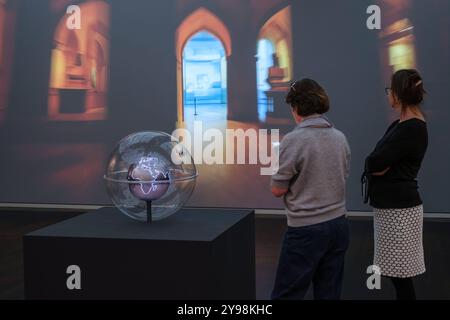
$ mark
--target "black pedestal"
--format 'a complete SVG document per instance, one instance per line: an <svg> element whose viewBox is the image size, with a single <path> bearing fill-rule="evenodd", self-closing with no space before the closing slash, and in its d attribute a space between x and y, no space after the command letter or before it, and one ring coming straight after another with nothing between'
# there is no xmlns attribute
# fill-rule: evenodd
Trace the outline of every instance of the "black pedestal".
<svg viewBox="0 0 450 320"><path fill-rule="evenodd" d="M25 295L27 299L255 299L255 257L254 214L253 210L201 209L183 209L165 220L147 224L132 220L122 214L116 208L103 208L31 233L24 236Z"/></svg>

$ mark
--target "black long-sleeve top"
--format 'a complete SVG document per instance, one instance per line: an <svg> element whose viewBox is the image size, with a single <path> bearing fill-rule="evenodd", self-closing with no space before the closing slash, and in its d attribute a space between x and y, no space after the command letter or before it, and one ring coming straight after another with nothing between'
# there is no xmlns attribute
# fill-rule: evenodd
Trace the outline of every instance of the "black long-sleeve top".
<svg viewBox="0 0 450 320"><path fill-rule="evenodd" d="M419 119L414 118L403 122L396 121L391 124L382 138L377 144L374 150L366 159L363 177L363 184L366 183L366 201L369 200L371 206L379 209L396 208L407 208L417 206L422 204L422 200L419 193L418 188L417 176L419 171L428 146L428 134L426 122ZM382 176L374 176L373 173L382 172L388 168L390 169Z"/></svg>

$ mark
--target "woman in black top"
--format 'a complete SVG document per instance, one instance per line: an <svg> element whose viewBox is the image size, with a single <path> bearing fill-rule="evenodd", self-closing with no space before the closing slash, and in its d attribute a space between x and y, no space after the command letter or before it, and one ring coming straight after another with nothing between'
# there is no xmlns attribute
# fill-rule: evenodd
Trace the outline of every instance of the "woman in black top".
<svg viewBox="0 0 450 320"><path fill-rule="evenodd" d="M415 293L412 278L425 272L425 267L422 240L423 218L423 209L422 202L418 189L417 176L427 149L428 141L427 125L420 107L422 103L425 92L422 78L416 70L401 70L392 75L391 88L386 88L390 104L400 113L400 118L389 126L386 132L373 151L366 159L363 177L363 185L365 189L365 202L370 201L370 205L374 208L374 234L375 240L374 265L382 275L391 278L396 289L398 299L415 299Z"/></svg>

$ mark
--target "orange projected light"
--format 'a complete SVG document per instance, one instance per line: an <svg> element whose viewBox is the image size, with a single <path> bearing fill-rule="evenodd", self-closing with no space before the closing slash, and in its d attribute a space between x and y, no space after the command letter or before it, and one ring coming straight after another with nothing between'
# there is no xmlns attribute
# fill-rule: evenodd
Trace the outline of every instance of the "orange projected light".
<svg viewBox="0 0 450 320"><path fill-rule="evenodd" d="M403 37L390 43L389 50L389 63L393 70L393 71L397 71L403 69L416 68L416 64L414 43L414 39L412 35Z"/></svg>
<svg viewBox="0 0 450 320"><path fill-rule="evenodd" d="M68 15L64 15L57 26L54 37L54 47L51 54L51 64L48 107L48 116L50 120L69 121L82 121L105 120L107 112L106 97L108 84L109 16L109 6L104 0L86 2L79 5L81 14L82 15L80 29L69 29L66 25Z"/></svg>
<svg viewBox="0 0 450 320"><path fill-rule="evenodd" d="M290 115L281 111L285 109L284 102L285 93L289 90L289 85L292 80L293 68L292 55L292 39L291 10L290 5L278 12L265 22L259 33L257 48L257 88L258 110L258 117L261 122L277 124L288 124L291 120Z"/></svg>

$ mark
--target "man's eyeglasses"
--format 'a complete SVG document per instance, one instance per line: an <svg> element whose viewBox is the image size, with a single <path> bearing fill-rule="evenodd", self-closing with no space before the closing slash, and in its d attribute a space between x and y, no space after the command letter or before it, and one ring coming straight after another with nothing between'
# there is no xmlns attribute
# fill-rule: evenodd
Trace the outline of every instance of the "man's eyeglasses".
<svg viewBox="0 0 450 320"><path fill-rule="evenodd" d="M390 94L392 91L390 87L386 87L385 90L386 95L390 95Z"/></svg>

